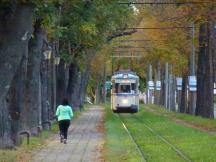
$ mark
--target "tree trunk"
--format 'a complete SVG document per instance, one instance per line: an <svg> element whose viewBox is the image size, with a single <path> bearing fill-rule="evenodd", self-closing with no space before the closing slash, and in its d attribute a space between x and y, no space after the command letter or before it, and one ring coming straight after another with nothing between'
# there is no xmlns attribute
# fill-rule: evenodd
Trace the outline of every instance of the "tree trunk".
<svg viewBox="0 0 216 162"><path fill-rule="evenodd" d="M155 87L156 87L155 92L155 104L160 105L161 96L162 90L162 86L159 91L158 89L157 91L157 86L156 88L157 84ZM156 83L157 81L161 81L161 69L160 62L158 62L157 67L157 72L155 72L155 79L156 82L155 83L158 84Z"/></svg>
<svg viewBox="0 0 216 162"><path fill-rule="evenodd" d="M68 82L68 80L66 81L67 76L66 78L67 73L66 75L67 69L65 67L65 63L61 58L60 63L57 68L57 94L56 101L58 105L61 104L63 98L66 97L67 97L66 94L66 88L67 90L66 82Z"/></svg>
<svg viewBox="0 0 216 162"><path fill-rule="evenodd" d="M71 97L71 101L74 108L80 107L79 106L79 91L81 80L81 73L79 71L78 65L74 63L70 66L69 79L69 83L67 92L69 97L70 99Z"/></svg>
<svg viewBox="0 0 216 162"><path fill-rule="evenodd" d="M0 64L0 93L1 91L0 98L0 144L0 148L11 147L13 146L16 137L19 130L19 124L18 120L20 119L21 108L19 104L15 103L21 103L19 97L23 97L22 93L18 97L18 93L22 92L19 88L23 88L22 77L20 76L22 67L25 66L25 71L26 67L26 60L25 56L28 52L28 42L30 38L32 31L32 17L34 10L33 6L23 5L18 5L18 4L14 6L14 11L8 14L4 13L0 15L0 38L1 36L0 45L0 57L1 55ZM21 87L16 86L21 82Z"/></svg>
<svg viewBox="0 0 216 162"><path fill-rule="evenodd" d="M79 96L80 102L80 106L84 103L86 92L87 87L89 79L91 69L90 66L91 62L93 59L95 54L94 50L90 49L86 49L88 50L85 50L85 65L84 70L81 74L81 83L79 92L80 92Z"/></svg>
<svg viewBox="0 0 216 162"><path fill-rule="evenodd" d="M161 87L160 100L160 104L161 106L165 106L165 96L164 98L165 94L165 85L166 87L165 80L165 68L161 68L162 72L161 70L162 74L161 72Z"/></svg>
<svg viewBox="0 0 216 162"><path fill-rule="evenodd" d="M42 56L42 52L43 42L45 37L45 33L42 31L41 27L40 22L36 22L35 26L34 27L34 38L31 39L29 43L29 50L28 65L27 74L26 87L25 98L26 102L25 103L26 108L25 108L27 115L26 113L28 119L28 123L27 123L29 130L30 128L33 134L37 134L38 126L42 125L41 116L41 100L42 102L41 95L41 80L40 69Z"/></svg>
<svg viewBox="0 0 216 162"><path fill-rule="evenodd" d="M50 79L51 87L51 93L50 110L49 119L52 120L53 120L55 115L56 109L56 69L55 56L57 56L58 55L56 50L55 43L52 43L52 48L53 46L51 61L50 60L51 68L50 66L51 70L50 69L51 77L51 81Z"/></svg>
<svg viewBox="0 0 216 162"><path fill-rule="evenodd" d="M199 115L205 117L212 118L213 116L213 78L212 59L212 53L209 47L210 47L210 41L209 37L210 35L210 31L209 26L210 28L209 21L208 23L202 24L200 25L199 42L200 48L198 60L198 65L197 82L198 80L197 89L197 100L196 115Z"/></svg>
<svg viewBox="0 0 216 162"><path fill-rule="evenodd" d="M96 81L96 85L95 94L96 97L95 104L99 104L101 102L101 98L100 91L101 93L100 89L101 90L100 84L101 80L101 76L98 74Z"/></svg>
<svg viewBox="0 0 216 162"><path fill-rule="evenodd" d="M182 86L181 97L181 101L179 109L179 112L184 113L186 112L187 108L187 75L184 75L182 81Z"/></svg>

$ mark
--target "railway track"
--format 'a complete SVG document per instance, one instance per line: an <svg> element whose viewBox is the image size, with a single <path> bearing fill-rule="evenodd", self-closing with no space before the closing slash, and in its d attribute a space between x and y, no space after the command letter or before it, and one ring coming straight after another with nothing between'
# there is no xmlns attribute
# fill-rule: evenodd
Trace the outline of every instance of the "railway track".
<svg viewBox="0 0 216 162"><path fill-rule="evenodd" d="M146 157L145 159L145 154L144 153L135 139L132 135L130 131L128 129L122 117L120 117L122 116L118 114L118 116L120 120L121 121L124 128L129 136L131 140L134 144L135 145L137 150L140 155L143 162L147 162Z"/></svg>
<svg viewBox="0 0 216 162"><path fill-rule="evenodd" d="M172 148L173 151L177 153L176 154L181 158L185 160L184 161L188 162L192 162L189 157L186 156L188 155L186 155L178 148L166 139L152 128L149 126L147 122L145 122L141 119L137 117L132 114L132 117L136 120L142 123L143 126L147 128L147 130L148 130L158 138L166 144L171 148ZM143 161L147 162L147 158L146 160L145 155L139 144L129 130L127 126L124 121L123 117L120 117L122 116L118 114L119 117L123 125L123 126L133 142L136 146L137 149L143 160Z"/></svg>

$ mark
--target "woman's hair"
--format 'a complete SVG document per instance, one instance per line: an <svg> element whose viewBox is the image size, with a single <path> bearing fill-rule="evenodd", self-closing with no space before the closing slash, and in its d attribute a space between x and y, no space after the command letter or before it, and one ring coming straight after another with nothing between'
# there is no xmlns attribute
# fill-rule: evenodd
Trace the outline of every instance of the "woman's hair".
<svg viewBox="0 0 216 162"><path fill-rule="evenodd" d="M64 98L62 102L62 105L67 106L65 105L69 105L68 99L66 98Z"/></svg>

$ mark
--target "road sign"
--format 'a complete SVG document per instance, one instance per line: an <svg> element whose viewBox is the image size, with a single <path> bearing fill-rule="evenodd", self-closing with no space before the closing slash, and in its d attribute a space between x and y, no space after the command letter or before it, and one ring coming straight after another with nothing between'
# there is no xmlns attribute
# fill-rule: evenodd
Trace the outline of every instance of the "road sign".
<svg viewBox="0 0 216 162"><path fill-rule="evenodd" d="M156 90L161 90L161 81L156 81Z"/></svg>
<svg viewBox="0 0 216 162"><path fill-rule="evenodd" d="M196 76L190 76L188 77L189 81L189 91L195 92L196 90L197 92L197 83Z"/></svg>
<svg viewBox="0 0 216 162"><path fill-rule="evenodd" d="M152 81L148 81L148 89L150 90L154 90L154 82Z"/></svg>
<svg viewBox="0 0 216 162"><path fill-rule="evenodd" d="M177 77L176 80L177 90L182 90L182 80L184 80L180 77Z"/></svg>

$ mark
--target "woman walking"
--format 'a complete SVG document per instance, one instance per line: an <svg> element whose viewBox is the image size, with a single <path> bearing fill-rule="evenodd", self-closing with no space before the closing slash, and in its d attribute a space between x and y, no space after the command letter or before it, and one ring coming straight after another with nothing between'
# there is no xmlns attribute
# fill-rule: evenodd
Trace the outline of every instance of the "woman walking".
<svg viewBox="0 0 216 162"><path fill-rule="evenodd" d="M73 112L71 106L70 107L68 101L65 97L65 99L63 99L62 105L60 105L58 106L56 111L56 115L58 119L59 126L60 132L60 140L61 144L63 141L65 145L67 142L67 134L70 123L71 120L73 116Z"/></svg>

